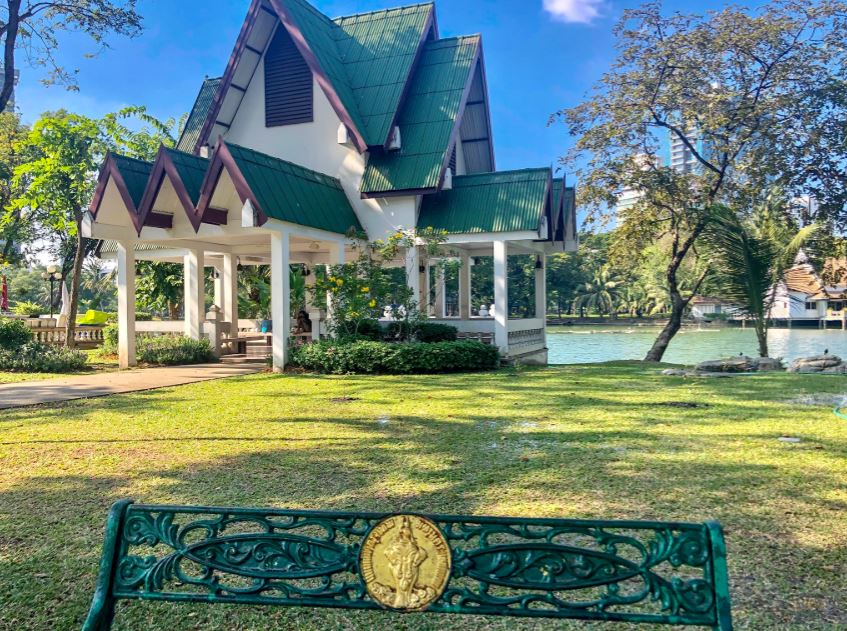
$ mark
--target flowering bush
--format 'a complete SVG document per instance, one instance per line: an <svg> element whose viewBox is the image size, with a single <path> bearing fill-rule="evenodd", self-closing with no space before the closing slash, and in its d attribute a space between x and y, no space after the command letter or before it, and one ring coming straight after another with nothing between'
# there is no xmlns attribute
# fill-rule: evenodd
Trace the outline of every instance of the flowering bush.
<svg viewBox="0 0 847 631"><path fill-rule="evenodd" d="M329 329L339 338L375 337L369 323L380 318L386 305L393 305L395 314L400 314L408 326L403 330L408 334L413 330L416 323L423 319L419 312L416 298L404 278L398 278L396 267L388 267L388 263L398 259L403 249L421 247L428 256L436 255L446 238L445 233L428 228L422 231L398 231L386 239L362 245L358 241L354 241L358 250L358 258L349 264L330 266L325 275L316 276L314 290L316 297L328 295L332 305ZM416 270L406 270L406 274L419 272ZM369 329L363 333L363 327Z"/></svg>

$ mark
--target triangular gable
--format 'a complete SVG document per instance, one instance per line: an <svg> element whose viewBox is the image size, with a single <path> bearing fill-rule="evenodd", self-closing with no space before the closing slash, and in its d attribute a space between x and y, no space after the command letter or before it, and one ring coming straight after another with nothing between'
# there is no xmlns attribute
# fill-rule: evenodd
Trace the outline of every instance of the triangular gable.
<svg viewBox="0 0 847 631"><path fill-rule="evenodd" d="M277 18L288 32L339 118L349 129L353 143L361 153L370 146L383 147L387 145L410 81L410 77L427 38L436 32L434 4L417 5L338 18L334 22L304 0L253 0L227 66L192 148L195 153L216 133L225 133L239 107L246 85L237 85L235 77L251 77L270 39ZM267 16L272 16L275 20L269 25ZM187 140L179 146L186 150Z"/></svg>
<svg viewBox="0 0 847 631"><path fill-rule="evenodd" d="M162 146L154 163L147 187L139 208L141 224L167 228L172 227L172 218L168 214L155 212L153 208L167 176L186 215L196 232L205 219L196 210L209 161L204 158ZM207 223L224 224L226 220L225 214L223 220L217 215L214 222L206 218Z"/></svg>
<svg viewBox="0 0 847 631"><path fill-rule="evenodd" d="M338 179L244 147L219 141L215 149L201 192L197 212L202 217L211 209L209 205L222 173L226 170L242 203L250 202L255 214L255 225L260 226L272 219L344 235L351 229L361 230L361 226Z"/></svg>
<svg viewBox="0 0 847 631"><path fill-rule="evenodd" d="M142 224L138 209L142 200L153 165L152 163L109 152L106 157L100 171L97 185L89 209L92 215L96 220L110 180L114 184L120 195L135 229L140 232Z"/></svg>
<svg viewBox="0 0 847 631"><path fill-rule="evenodd" d="M402 147L399 151L371 152L362 181L362 198L431 193L440 189L460 127L459 123L472 85L481 50L481 37L475 35L427 42L411 81L408 96L402 108L398 121L402 136Z"/></svg>

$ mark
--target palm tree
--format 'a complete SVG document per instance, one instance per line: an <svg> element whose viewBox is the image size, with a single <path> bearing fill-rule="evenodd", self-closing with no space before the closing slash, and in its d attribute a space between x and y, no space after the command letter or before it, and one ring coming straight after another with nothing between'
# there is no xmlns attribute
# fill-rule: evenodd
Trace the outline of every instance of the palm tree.
<svg viewBox="0 0 847 631"><path fill-rule="evenodd" d="M612 313L620 295L622 283L607 263L595 269L591 280L581 285L578 289L578 296L575 302L575 307L581 310L585 308L595 311L602 315Z"/></svg>
<svg viewBox="0 0 847 631"><path fill-rule="evenodd" d="M768 318L776 296L777 287L787 269L792 265L799 250L819 228L814 225L797 230L786 211L786 200L780 189L773 189L762 203L753 209L752 216L747 220L740 219L736 213L725 207L717 207L709 228L703 236L703 242L710 251L716 286L722 297L737 304L741 313L753 320L761 357L768 357Z"/></svg>

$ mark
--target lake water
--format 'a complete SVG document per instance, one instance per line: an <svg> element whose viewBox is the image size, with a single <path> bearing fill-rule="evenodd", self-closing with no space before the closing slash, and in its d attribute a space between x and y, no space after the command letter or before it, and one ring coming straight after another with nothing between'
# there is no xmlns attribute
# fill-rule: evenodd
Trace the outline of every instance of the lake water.
<svg viewBox="0 0 847 631"><path fill-rule="evenodd" d="M591 363L615 360L640 360L647 353L660 329L652 326L637 327L590 325L548 327L549 364ZM755 333L752 329L728 328L685 328L674 337L662 361L690 365L701 361L743 354L751 356L758 355ZM847 358L847 330L789 329L773 329L769 331L769 349L771 357L781 357L787 360L824 353L825 348L832 354Z"/></svg>

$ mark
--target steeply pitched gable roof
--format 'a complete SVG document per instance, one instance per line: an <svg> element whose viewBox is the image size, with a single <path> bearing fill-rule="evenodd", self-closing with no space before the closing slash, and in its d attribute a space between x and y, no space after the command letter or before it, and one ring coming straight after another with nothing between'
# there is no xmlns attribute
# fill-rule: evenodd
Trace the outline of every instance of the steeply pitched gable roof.
<svg viewBox="0 0 847 631"><path fill-rule="evenodd" d="M267 217L340 234L344 234L352 228L359 230L363 229L338 179L247 148L227 143L225 147L259 206L258 210Z"/></svg>
<svg viewBox="0 0 847 631"><path fill-rule="evenodd" d="M452 234L524 231L537 231L551 198L551 172L549 168L539 168L460 176L454 177L452 189L425 196L422 202L418 223L418 227L445 231Z"/></svg>
<svg viewBox="0 0 847 631"><path fill-rule="evenodd" d="M266 48L272 29L267 23L269 14L278 17L316 77L339 117L351 130L356 145L362 152L369 146L384 146L387 142L407 85L412 66L435 22L434 4L424 4L359 14L330 20L305 0L253 0L224 75L212 98L199 132L186 138L179 148L186 149L189 141L194 139L192 150L208 142L224 103L224 98L239 70L244 55L249 55L249 69L240 75L250 77L259 61L258 55ZM233 115L240 103L240 97L227 107ZM232 121L223 121L225 128ZM260 22L261 28L253 29Z"/></svg>
<svg viewBox="0 0 847 631"><path fill-rule="evenodd" d="M439 187L443 170L449 158L448 153L458 132L456 124L467 96L480 53L480 37L475 35L427 42L420 60L412 77L408 95L400 113L398 121L402 136L402 148L398 151L371 153L363 178L361 189L363 194L371 196L405 190L434 190Z"/></svg>
<svg viewBox="0 0 847 631"><path fill-rule="evenodd" d="M363 126L362 132L369 146L384 145L389 136L409 80L410 73L424 41L434 23L435 9L433 3L428 3L337 18L333 21L339 28L335 30L336 47L344 68Z"/></svg>
<svg viewBox="0 0 847 631"><path fill-rule="evenodd" d="M204 80L177 144L177 149L186 152L192 152L197 144L205 122L213 103L215 95L221 83L221 77L212 79L208 78Z"/></svg>
<svg viewBox="0 0 847 631"><path fill-rule="evenodd" d="M198 202L201 190L210 160L182 151L166 148L165 150L170 158L192 202L195 206Z"/></svg>

